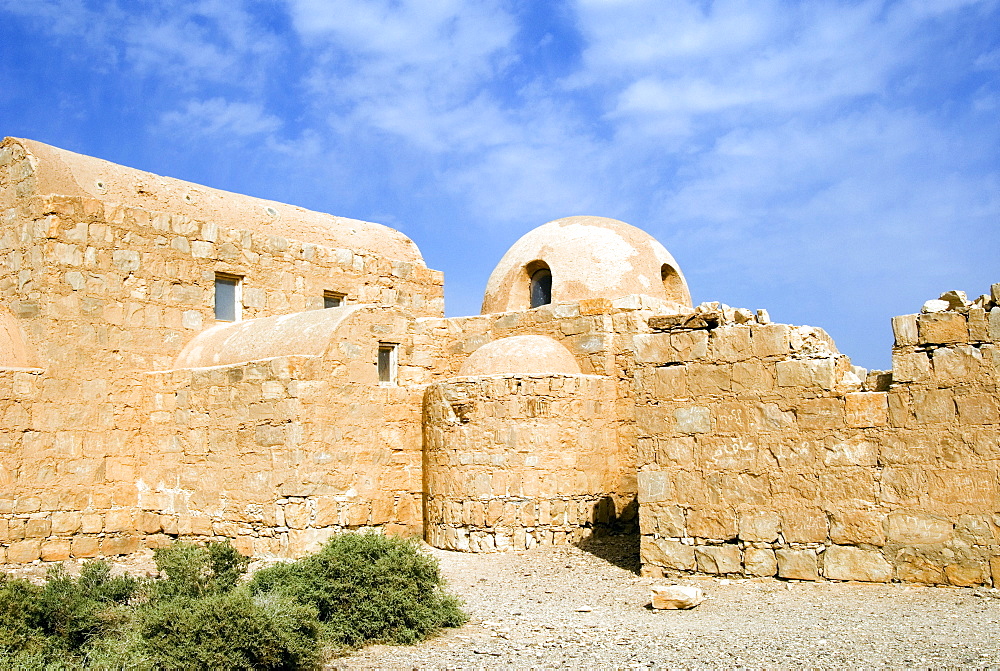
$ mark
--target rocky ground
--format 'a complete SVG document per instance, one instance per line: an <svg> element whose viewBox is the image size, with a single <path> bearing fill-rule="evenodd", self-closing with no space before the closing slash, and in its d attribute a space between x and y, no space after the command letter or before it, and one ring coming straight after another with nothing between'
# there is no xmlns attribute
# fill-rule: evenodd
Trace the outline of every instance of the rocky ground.
<svg viewBox="0 0 1000 671"><path fill-rule="evenodd" d="M709 594L705 603L690 611L651 611L649 586L666 581L637 577L635 548L616 540L592 544L588 551L574 547L547 547L519 553L479 555L433 550L452 589L465 600L470 623L414 647L374 646L331 662L330 669L390 668L579 667L606 668L714 667L1000 667L1000 590L847 583L793 583L768 579L750 580L686 578L678 582L700 586Z"/></svg>

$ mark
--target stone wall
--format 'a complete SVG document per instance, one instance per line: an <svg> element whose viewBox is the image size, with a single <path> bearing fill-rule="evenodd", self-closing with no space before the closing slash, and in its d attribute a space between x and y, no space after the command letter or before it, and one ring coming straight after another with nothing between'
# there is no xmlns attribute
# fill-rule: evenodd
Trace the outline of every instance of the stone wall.
<svg viewBox="0 0 1000 671"><path fill-rule="evenodd" d="M1000 376L1000 310L990 298L974 307L966 303L954 310L896 318L892 372L863 374L817 329L776 324L703 324L690 329L671 321L662 332L635 337L640 515L643 569L650 574L693 572L793 578L880 581L894 580L969 585L1000 580L1000 413L997 381Z"/></svg>
<svg viewBox="0 0 1000 671"><path fill-rule="evenodd" d="M622 491L623 484L632 482L624 473L632 468L619 451L613 414L614 386L608 378L579 375L542 375L534 376L497 376L457 379L429 386L424 401L424 519L426 540L438 548L478 552L521 550L538 545L570 543L613 528L619 513L633 513L625 510L634 500L634 491Z"/></svg>

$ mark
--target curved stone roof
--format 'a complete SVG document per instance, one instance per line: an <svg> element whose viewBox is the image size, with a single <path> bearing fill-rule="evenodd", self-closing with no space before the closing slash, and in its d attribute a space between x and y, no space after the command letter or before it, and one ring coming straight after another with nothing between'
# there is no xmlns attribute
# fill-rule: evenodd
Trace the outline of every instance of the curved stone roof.
<svg viewBox="0 0 1000 671"><path fill-rule="evenodd" d="M543 375L557 374L576 375L581 373L580 367L571 353L561 344L550 337L537 335L524 335L503 338L486 344L474 351L463 364L460 370L460 376L480 376L500 374Z"/></svg>
<svg viewBox="0 0 1000 671"><path fill-rule="evenodd" d="M79 154L31 140L9 137L4 139L0 149L19 145L27 155L32 174L22 176L33 181L30 192L40 195L58 195L88 197L146 210L180 214L226 227L263 233L334 248L344 248L397 260L425 265L419 249L406 235L384 225L319 213L295 206L219 190L119 165L100 159Z"/></svg>
<svg viewBox="0 0 1000 671"><path fill-rule="evenodd" d="M202 332L193 338L176 357L174 368L189 368L219 366L284 356L321 356L326 352L339 326L349 317L363 308L359 306L353 306L307 311L285 315L219 324Z"/></svg>
<svg viewBox="0 0 1000 671"><path fill-rule="evenodd" d="M552 276L552 303L564 303L596 298L614 299L639 293L667 303L691 306L690 292L678 265L670 253L654 238L642 230L617 220L592 216L575 216L549 222L525 234L504 255L489 278L482 308L482 314L522 310L530 308L529 289L530 273L539 267L548 267Z"/></svg>

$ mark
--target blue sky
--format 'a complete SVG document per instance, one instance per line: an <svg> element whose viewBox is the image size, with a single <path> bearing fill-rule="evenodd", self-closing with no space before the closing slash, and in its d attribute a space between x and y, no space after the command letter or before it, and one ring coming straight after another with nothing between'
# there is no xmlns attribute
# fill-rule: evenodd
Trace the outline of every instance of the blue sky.
<svg viewBox="0 0 1000 671"><path fill-rule="evenodd" d="M775 320L824 327L859 366L888 367L892 315L918 311L923 301L953 287L978 295L1000 280L1000 2L996 0L805 1L751 0L579 0L566 2L422 0L156 0L0 0L0 134L27 137L172 177L398 227L418 243L429 266L445 271L448 315L477 314L486 279L503 252L523 233L549 220L580 213L616 217L649 231L671 250L686 273L695 301L719 300L738 307L767 308Z"/></svg>

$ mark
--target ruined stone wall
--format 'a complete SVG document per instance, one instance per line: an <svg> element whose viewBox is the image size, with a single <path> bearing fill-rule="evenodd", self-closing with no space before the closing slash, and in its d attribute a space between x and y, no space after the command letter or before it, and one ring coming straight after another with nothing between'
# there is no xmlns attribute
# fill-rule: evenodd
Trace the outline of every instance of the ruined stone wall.
<svg viewBox="0 0 1000 671"><path fill-rule="evenodd" d="M571 543L614 527L617 513L633 502L634 492L620 492L622 463L613 417L614 387L609 378L575 375L499 376L452 379L429 387L424 400L424 492L425 537L430 544L440 548L478 552L521 550L538 545Z"/></svg>
<svg viewBox="0 0 1000 671"><path fill-rule="evenodd" d="M897 339L891 376L875 372L864 380L819 330L776 324L729 324L698 329L675 328L636 337L640 516L643 569L648 573L697 572L793 578L971 584L1000 580L1000 348L1000 311L964 306L963 310L899 317L894 322Z"/></svg>

